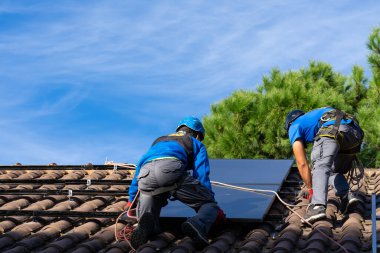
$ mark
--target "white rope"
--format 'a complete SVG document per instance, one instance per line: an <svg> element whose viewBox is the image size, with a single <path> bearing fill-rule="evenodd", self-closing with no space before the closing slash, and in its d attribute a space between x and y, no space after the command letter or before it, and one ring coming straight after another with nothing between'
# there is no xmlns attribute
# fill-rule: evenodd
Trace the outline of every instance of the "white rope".
<svg viewBox="0 0 380 253"><path fill-rule="evenodd" d="M271 195L266 194L269 193L276 195L276 196L279 200L282 203L286 206L293 207L297 207L308 206L308 204L296 205L294 205L287 203L281 199L281 198L276 191L268 190L257 189L242 187L237 186L223 183L215 181L211 181L211 185L212 184L216 186L224 187L233 189L238 190L256 193L268 196L273 196Z"/></svg>
<svg viewBox="0 0 380 253"><path fill-rule="evenodd" d="M300 218L302 222L307 224L318 231L321 234L326 238L331 241L335 244L339 246L345 253L349 253L341 244L323 232L323 231L316 227L313 227L313 225L302 217L302 216L292 209L291 207L297 207L308 206L308 204L296 205L289 204L282 200L278 193L276 191L268 190L257 189L242 187L237 186L219 182L215 181L211 181L211 184L222 187L238 190L244 191L261 194L263 195L270 196L266 193L271 193L275 195L279 200L282 204L284 204L286 208L288 208L291 212L295 214Z"/></svg>

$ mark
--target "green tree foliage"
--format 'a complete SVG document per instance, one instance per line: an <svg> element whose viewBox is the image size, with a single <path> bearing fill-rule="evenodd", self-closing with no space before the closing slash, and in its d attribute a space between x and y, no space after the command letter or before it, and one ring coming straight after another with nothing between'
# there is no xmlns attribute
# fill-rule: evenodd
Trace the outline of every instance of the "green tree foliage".
<svg viewBox="0 0 380 253"><path fill-rule="evenodd" d="M366 98L360 102L358 110L358 117L365 132L365 148L362 153L363 158L366 162L368 167L380 167L380 29L378 28L373 31L369 38L369 41L367 45L370 51L368 58L372 72L372 79L369 84Z"/></svg>
<svg viewBox="0 0 380 253"><path fill-rule="evenodd" d="M367 90L366 86L368 82L367 77L366 79L364 75L364 71L361 67L357 66L354 66L352 70L352 74L348 79L348 80L345 91L345 97L346 103L352 106L353 111L357 111L359 107L360 102L367 97Z"/></svg>
<svg viewBox="0 0 380 253"><path fill-rule="evenodd" d="M369 47L372 52L369 58L373 71L378 71L379 79L373 78L368 87L368 81L364 74L364 70L358 66L354 66L351 75L346 77L334 71L330 65L325 63L312 61L308 67L295 71L282 72L277 69L273 69L270 74L262 78L262 84L258 86L256 91L242 90L235 91L232 95L218 103L211 106L211 113L204 118L204 123L207 133L205 141L211 158L287 158L291 156L291 147L283 127L286 115L290 110L299 109L306 111L325 106L332 106L357 115L363 124L366 134L366 150L363 156L366 162L378 155L375 150L379 150L379 126L380 118L379 104L380 98L379 87L380 73L379 34L377 29L377 37L370 40ZM375 161L380 161L380 157L376 157ZM375 47L371 41L377 43ZM375 118L373 113L377 114Z"/></svg>

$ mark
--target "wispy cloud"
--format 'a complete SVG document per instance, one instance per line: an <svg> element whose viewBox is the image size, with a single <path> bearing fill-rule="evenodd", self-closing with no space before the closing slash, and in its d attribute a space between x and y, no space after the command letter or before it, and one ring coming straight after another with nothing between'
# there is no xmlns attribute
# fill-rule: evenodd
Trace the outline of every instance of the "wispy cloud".
<svg viewBox="0 0 380 253"><path fill-rule="evenodd" d="M7 93L1 95L3 102L0 103L0 114L2 118L0 125L8 125L28 123L34 120L50 116L55 116L72 111L86 98L87 94L86 89L79 87L82 85L75 85L74 88L66 84L64 89L57 89L53 83L44 87L35 86L34 89L28 89L16 94L16 93L11 94Z"/></svg>
<svg viewBox="0 0 380 253"><path fill-rule="evenodd" d="M178 120L184 115L193 114L201 117L209 112L209 105L227 96L237 89L253 89L274 66L284 70L303 68L312 59L330 62L335 69L346 74L350 72L352 65L357 64L367 67L365 42L373 27L379 25L378 16L380 6L375 2L341 1L337 2L271 1L208 2L200 1L179 2L167 1L144 3L140 1L71 1L49 2L36 0L27 2L17 1L0 2L0 103L0 115L3 119L0 124L3 140L8 146L7 150L0 149L0 153L6 154L4 162L16 160L10 157L21 157L32 162L55 160L65 163L91 159L98 160L106 153L116 154L118 159L127 148L128 158L135 160L155 135L171 131ZM116 141L123 137L129 145L110 145L108 140ZM37 158L41 153L47 159ZM97 140L96 145L92 145L93 139Z"/></svg>
<svg viewBox="0 0 380 253"><path fill-rule="evenodd" d="M7 128L1 128L0 136L2 146L1 151L0 164L14 164L18 162L25 164L48 164L54 162L58 164L85 164L89 162L97 164L103 164L107 159L118 162L127 162L132 163L137 162L137 158L141 155L142 150L145 150L148 144L140 141L139 136L133 137L125 137L121 136L117 137L106 134L99 136L93 136L93 138L83 138L77 137L67 138L58 138L45 133L37 133L31 129L20 127L13 127L13 129ZM48 135L52 139L46 138Z"/></svg>
<svg viewBox="0 0 380 253"><path fill-rule="evenodd" d="M329 56L343 52L342 43L336 43L341 39L346 39L344 47L353 47L347 37L356 34L338 32L341 27L334 24L345 24L353 26L358 18L373 16L373 22L376 22L375 13L373 9L335 15L326 11L322 4L318 5L300 2L296 5L287 5L270 2L264 6L254 4L238 8L223 3L217 8L213 6L203 6L198 3L186 6L167 4L159 4L144 8L137 16L128 12L128 8L142 8L114 1L112 2L101 2L96 5L73 5L57 13L64 17L54 19L50 22L38 21L26 26L24 32L9 35L3 38L3 51L19 56L34 58L34 62L7 69L17 72L28 72L30 66L34 67L35 75L50 76L72 75L83 78L91 78L92 74L103 75L137 76L142 79L152 77L187 77L197 85L212 88L219 83L219 75L224 75L224 79L244 82L245 75L259 67L271 68L276 61L279 65L300 59L305 63L304 55L327 60ZM209 76L215 76L218 83L204 83L203 79L209 82ZM343 60L338 62L344 64L343 69L347 69L346 55ZM363 53L366 47L362 46L357 52ZM55 9L54 6L43 6L47 9ZM78 6L80 11L71 11ZM365 36L369 31L362 32Z"/></svg>

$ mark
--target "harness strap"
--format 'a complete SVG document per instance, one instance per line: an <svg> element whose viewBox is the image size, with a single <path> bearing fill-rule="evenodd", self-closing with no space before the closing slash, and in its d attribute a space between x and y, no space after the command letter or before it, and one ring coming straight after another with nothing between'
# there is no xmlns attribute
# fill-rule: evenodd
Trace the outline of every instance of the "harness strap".
<svg viewBox="0 0 380 253"><path fill-rule="evenodd" d="M331 135L336 137L334 138L337 139L338 135L339 128L341 121L345 114L344 112L343 114L343 112L339 110L335 110L335 112L336 118L333 126L330 132Z"/></svg>
<svg viewBox="0 0 380 253"><path fill-rule="evenodd" d="M333 120L335 120L334 124L329 126L323 127L320 128L315 138L316 141L320 139L322 137L327 137L332 138L336 140L340 143L344 137L343 133L339 132L339 127L342 119L350 119L358 125L358 124L354 116L351 115L341 111L337 109L334 109L323 114L320 120L320 125L322 125L326 122ZM360 152L360 144L358 145L345 150L340 150L339 153L343 154L352 155L356 154Z"/></svg>
<svg viewBox="0 0 380 253"><path fill-rule="evenodd" d="M342 137L343 136L339 136L339 127L342 119L347 116L347 114L337 109L333 109L333 110L327 112L323 114L320 120L320 125L322 125L326 122L328 121L335 120L334 125L326 126L328 127L321 127L318 132L315 138L315 141L319 140L321 136L322 137L326 137L333 138L337 140L338 140L338 137Z"/></svg>
<svg viewBox="0 0 380 253"><path fill-rule="evenodd" d="M194 153L193 142L190 134L182 131L178 131L178 132L157 138L153 143L152 146L153 146L159 142L175 141L179 143L183 148L185 151L187 155L187 167L191 169L193 168L194 160Z"/></svg>

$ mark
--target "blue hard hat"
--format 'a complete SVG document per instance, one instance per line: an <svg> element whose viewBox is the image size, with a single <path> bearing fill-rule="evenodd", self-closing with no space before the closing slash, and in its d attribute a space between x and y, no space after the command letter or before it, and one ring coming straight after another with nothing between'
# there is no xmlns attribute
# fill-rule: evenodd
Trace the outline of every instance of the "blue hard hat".
<svg viewBox="0 0 380 253"><path fill-rule="evenodd" d="M292 123L294 121L299 117L305 114L305 112L301 110L297 109L295 110L291 110L293 111L289 112L286 118L284 128L288 133L290 126Z"/></svg>
<svg viewBox="0 0 380 253"><path fill-rule="evenodd" d="M188 116L188 117L183 118L179 123L176 129L176 132L182 126L186 126L193 130L202 134L202 139L204 138L205 134L205 130L201 122L198 118L192 116Z"/></svg>

